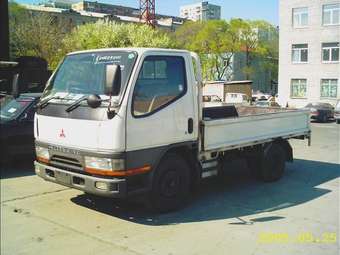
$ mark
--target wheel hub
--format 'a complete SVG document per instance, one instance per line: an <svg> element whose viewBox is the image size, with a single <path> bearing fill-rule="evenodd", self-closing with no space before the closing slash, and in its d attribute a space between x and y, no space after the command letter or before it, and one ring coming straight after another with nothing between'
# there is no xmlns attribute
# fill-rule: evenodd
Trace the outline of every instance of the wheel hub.
<svg viewBox="0 0 340 255"><path fill-rule="evenodd" d="M162 179L161 186L161 190L163 195L167 197L171 197L175 195L179 189L180 181L179 175L175 172L172 171L165 174Z"/></svg>

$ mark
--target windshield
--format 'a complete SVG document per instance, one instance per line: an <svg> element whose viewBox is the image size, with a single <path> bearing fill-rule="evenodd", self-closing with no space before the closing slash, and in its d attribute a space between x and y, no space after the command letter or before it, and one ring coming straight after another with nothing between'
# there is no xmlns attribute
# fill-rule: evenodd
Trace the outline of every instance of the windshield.
<svg viewBox="0 0 340 255"><path fill-rule="evenodd" d="M307 107L322 107L322 103L310 103L305 106Z"/></svg>
<svg viewBox="0 0 340 255"><path fill-rule="evenodd" d="M203 102L221 102L222 100L216 95L203 95Z"/></svg>
<svg viewBox="0 0 340 255"><path fill-rule="evenodd" d="M11 96L8 96L1 98L1 119L4 120L13 120L35 99L29 98L20 98L16 100Z"/></svg>
<svg viewBox="0 0 340 255"><path fill-rule="evenodd" d="M84 95L97 94L105 98L104 94L106 71L106 65L119 65L121 69L121 88L119 97L127 84L128 78L136 60L136 52L106 51L95 51L93 52L80 53L68 55L56 71L46 87L42 100L54 97L61 99L72 99L77 100Z"/></svg>

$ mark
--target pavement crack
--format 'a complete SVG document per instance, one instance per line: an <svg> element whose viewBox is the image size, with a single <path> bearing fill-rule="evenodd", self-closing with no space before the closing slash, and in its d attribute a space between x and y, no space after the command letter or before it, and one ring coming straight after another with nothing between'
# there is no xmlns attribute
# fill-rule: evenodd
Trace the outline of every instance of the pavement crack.
<svg viewBox="0 0 340 255"><path fill-rule="evenodd" d="M12 201L24 200L28 198L36 197L48 194L60 192L67 190L69 190L72 188L66 188L62 189L46 192L41 193L27 196L19 197L7 200L0 201L2 202L0 203L14 202Z"/></svg>

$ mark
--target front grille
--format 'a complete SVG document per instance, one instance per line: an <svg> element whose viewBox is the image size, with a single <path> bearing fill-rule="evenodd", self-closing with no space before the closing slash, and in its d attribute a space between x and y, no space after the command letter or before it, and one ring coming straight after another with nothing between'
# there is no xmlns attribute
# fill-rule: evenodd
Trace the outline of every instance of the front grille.
<svg viewBox="0 0 340 255"><path fill-rule="evenodd" d="M82 171L83 171L83 167L81 163L76 159L57 155L55 155L51 158L50 163L51 165L57 167L67 170Z"/></svg>

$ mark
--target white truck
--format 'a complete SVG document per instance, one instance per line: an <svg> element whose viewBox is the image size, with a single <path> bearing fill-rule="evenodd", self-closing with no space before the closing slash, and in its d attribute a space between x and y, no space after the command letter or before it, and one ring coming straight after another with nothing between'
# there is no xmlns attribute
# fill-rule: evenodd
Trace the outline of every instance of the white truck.
<svg viewBox="0 0 340 255"><path fill-rule="evenodd" d="M244 93L239 93L227 92L225 96L225 102L230 105L250 105L250 98Z"/></svg>
<svg viewBox="0 0 340 255"><path fill-rule="evenodd" d="M221 106L226 105L219 96L218 96L214 94L203 94L202 97L203 104L202 107L208 107Z"/></svg>
<svg viewBox="0 0 340 255"><path fill-rule="evenodd" d="M185 201L192 187L197 187L202 179L218 175L222 171L221 162L236 159L243 159L247 161L251 174L255 177L270 182L278 181L284 172L285 162L293 162L293 152L288 140L292 138L310 139L310 111L305 109L240 107L228 106L202 108L202 83L200 61L197 54L183 50L136 48L115 48L83 51L68 54L48 81L41 100L37 106L34 125L36 153L35 173L43 179L95 195L122 198L131 201L142 202L150 209L160 213L165 213L178 209ZM16 88L13 92L15 97L20 94Z"/></svg>
<svg viewBox="0 0 340 255"><path fill-rule="evenodd" d="M202 98L203 102L203 107L223 106L232 105L238 106L243 105L250 105L250 100L246 94L244 93L237 93L229 92L225 94L224 100L221 99L218 95L212 94L203 94Z"/></svg>

